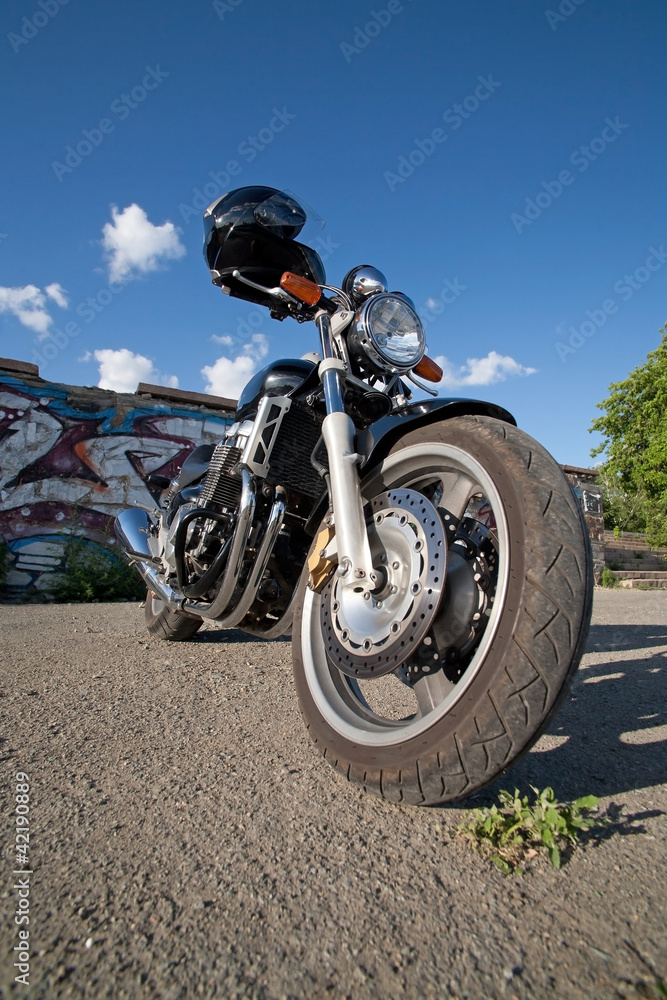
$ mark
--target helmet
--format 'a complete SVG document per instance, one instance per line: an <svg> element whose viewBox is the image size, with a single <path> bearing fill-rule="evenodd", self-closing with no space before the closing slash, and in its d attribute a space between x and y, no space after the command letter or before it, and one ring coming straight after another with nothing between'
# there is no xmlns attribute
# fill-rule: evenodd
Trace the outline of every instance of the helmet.
<svg viewBox="0 0 667 1000"><path fill-rule="evenodd" d="M272 187L248 186L231 191L215 202L204 212L204 253L214 284L220 285L233 296L271 307L276 303L272 298L232 277L235 269L252 281L265 287L277 287L284 271L290 271L320 284L326 281L325 269L319 256L312 248L294 241L306 222L306 211L289 195Z"/></svg>

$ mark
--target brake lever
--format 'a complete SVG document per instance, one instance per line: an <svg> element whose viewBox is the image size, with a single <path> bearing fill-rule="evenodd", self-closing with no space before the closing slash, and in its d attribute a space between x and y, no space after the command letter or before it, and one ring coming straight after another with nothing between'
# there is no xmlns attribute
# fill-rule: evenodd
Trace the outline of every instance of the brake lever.
<svg viewBox="0 0 667 1000"><path fill-rule="evenodd" d="M288 304L301 307L304 305L298 299L280 287L268 288L252 281L244 276L238 270L232 271L232 277L238 281L254 289Z"/></svg>

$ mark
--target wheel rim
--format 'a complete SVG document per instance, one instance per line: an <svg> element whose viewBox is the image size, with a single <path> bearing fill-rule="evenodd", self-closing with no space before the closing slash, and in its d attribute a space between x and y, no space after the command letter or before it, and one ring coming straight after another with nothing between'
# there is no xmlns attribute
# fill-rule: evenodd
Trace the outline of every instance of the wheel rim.
<svg viewBox="0 0 667 1000"><path fill-rule="evenodd" d="M301 623L301 646L305 678L316 706L328 725L347 740L367 746L394 746L420 735L444 717L462 697L486 661L504 608L509 576L509 532L503 504L496 485L480 463L466 451L447 443L430 443L406 448L387 459L362 489L367 501L386 490L405 489L424 489L438 482L442 483L442 494L437 505L460 519L472 497L481 493L490 504L494 515L498 574L492 610L473 656L459 680L455 682L446 679L443 669L436 669L412 688L416 711L396 718L395 706L389 704L394 695L389 693L380 706L374 704L373 687L382 683L382 678L366 682L364 689L355 679L342 673L328 658L321 628L322 596L306 588Z"/></svg>
<svg viewBox="0 0 667 1000"><path fill-rule="evenodd" d="M374 591L346 588L335 574L322 591L321 623L329 658L343 673L356 679L380 676L393 670L402 663L409 649L416 649L429 627L438 605L445 575L446 545L440 517L430 501L414 490L389 490L374 497L367 507L367 520L369 544L376 572L381 579L379 588Z"/></svg>

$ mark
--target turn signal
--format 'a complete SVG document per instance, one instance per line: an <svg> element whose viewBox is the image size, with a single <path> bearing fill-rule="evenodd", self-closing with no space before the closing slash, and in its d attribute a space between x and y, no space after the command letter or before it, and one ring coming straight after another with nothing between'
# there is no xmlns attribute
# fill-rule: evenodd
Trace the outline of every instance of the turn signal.
<svg viewBox="0 0 667 1000"><path fill-rule="evenodd" d="M321 290L317 284L306 278L300 276L291 272L285 272L282 276L280 282L280 286L285 290L303 302L309 305L316 305L319 301L322 295Z"/></svg>
<svg viewBox="0 0 667 1000"><path fill-rule="evenodd" d="M443 371L438 364L425 354L413 370L414 374L424 379L435 383L440 382L443 376Z"/></svg>

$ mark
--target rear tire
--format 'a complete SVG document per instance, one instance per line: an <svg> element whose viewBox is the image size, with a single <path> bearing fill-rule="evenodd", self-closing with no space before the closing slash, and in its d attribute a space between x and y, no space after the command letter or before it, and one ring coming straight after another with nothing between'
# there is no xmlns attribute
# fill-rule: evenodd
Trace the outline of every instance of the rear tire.
<svg viewBox="0 0 667 1000"><path fill-rule="evenodd" d="M148 631L152 634L163 640L176 642L188 640L199 630L203 623L202 619L192 617L183 613L169 609L162 600L157 597L149 589L145 605L145 620Z"/></svg>
<svg viewBox="0 0 667 1000"><path fill-rule="evenodd" d="M293 630L293 661L296 690L310 735L327 760L350 782L391 801L427 805L463 798L483 787L515 764L544 731L568 691L584 649L591 613L593 583L589 536L580 508L560 467L538 443L513 426L485 416L464 416L412 431L393 447L387 459L361 483L365 501L391 488L431 491L435 482L443 483L441 508L465 510L467 482L470 496L482 495L490 501L497 524L494 543L498 567L496 596L486 612L488 622L474 653L458 678L446 679L445 666L413 685L403 676L418 709L394 711L390 701L374 698L379 684L389 681L389 697L400 701L400 686L392 675L359 681L338 671L328 653L321 625L326 588L319 595L309 589L307 567L302 577Z"/></svg>

